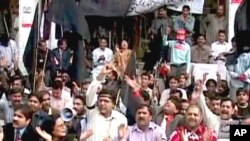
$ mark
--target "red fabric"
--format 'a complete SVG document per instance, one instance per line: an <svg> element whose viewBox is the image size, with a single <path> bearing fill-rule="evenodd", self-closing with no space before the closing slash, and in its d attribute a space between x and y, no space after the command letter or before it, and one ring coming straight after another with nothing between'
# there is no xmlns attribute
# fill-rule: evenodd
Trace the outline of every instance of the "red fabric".
<svg viewBox="0 0 250 141"><path fill-rule="evenodd" d="M209 129L205 126L202 123L197 130L195 132L196 136L197 134L199 138L197 139L191 138L190 135L188 141L207 141L205 140L212 141L217 141L217 136L214 130ZM169 141L182 141L182 132L185 130L187 130L187 132L191 132L190 131L187 127L183 126L183 127L178 128L174 131L170 137ZM204 135L207 130L208 133L208 137L209 135L208 139L204 139Z"/></svg>
<svg viewBox="0 0 250 141"><path fill-rule="evenodd" d="M141 95L140 91L136 91L133 93L135 97L137 97L141 96Z"/></svg>

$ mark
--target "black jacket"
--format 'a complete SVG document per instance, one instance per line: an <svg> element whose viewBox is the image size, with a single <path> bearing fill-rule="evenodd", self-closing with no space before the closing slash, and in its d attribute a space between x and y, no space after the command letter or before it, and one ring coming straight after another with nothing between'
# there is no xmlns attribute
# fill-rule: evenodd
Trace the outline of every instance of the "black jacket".
<svg viewBox="0 0 250 141"><path fill-rule="evenodd" d="M24 132L23 133L21 139L22 137L22 141L39 141L40 136L36 133L34 131L31 125L28 125ZM7 125L3 126L3 130L4 136L3 141L14 141L15 134L15 130L12 123L8 123L10 124L5 124Z"/></svg>

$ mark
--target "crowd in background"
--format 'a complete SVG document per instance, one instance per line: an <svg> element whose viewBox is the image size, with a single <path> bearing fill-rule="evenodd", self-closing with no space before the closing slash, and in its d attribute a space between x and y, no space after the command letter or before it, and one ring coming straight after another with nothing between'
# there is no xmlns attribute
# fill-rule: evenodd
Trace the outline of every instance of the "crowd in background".
<svg viewBox="0 0 250 141"><path fill-rule="evenodd" d="M109 40L104 36L98 37L98 45L95 49L86 51L85 62L89 70L89 78L80 83L71 80L73 59L74 53L68 46L68 40L64 38L58 40L57 48L50 50L47 45L46 40L40 40L37 47L36 70L30 75L35 81L27 85L29 78L25 78L18 70L18 45L15 40L3 35L1 36L0 55L0 109L4 124L0 131L0 140L7 141L34 141L38 140L55 141L69 140L94 141L194 141L214 141L222 139L229 139L230 125L250 125L249 88L249 72L250 64L249 59L250 55L247 51L236 57L237 45L234 38L230 39L231 43L227 42L227 20L224 13L224 6L218 6L217 13L208 15L200 21L199 34L194 31L196 19L190 12L191 7L184 5L180 15L174 16L168 16L166 7L162 7L157 10L157 16L152 22L152 26L148 29L149 46L144 59L145 64L143 69L131 76L127 74L128 66L135 53L126 39L121 40L113 49L109 48ZM191 63L216 64L221 67L225 67L229 79L225 80L221 77L222 73L218 71L216 80L207 78L208 74L206 72L201 79L195 79L191 71ZM132 91L120 94L125 83ZM162 68L167 69L165 74L160 72ZM34 84L36 89L31 89ZM124 95L129 95L127 100Z"/></svg>

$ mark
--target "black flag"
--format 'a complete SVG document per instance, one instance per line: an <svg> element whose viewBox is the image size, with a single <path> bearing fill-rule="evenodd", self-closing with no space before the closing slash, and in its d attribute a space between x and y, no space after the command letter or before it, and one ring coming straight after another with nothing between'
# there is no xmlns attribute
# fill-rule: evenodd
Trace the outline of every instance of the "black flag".
<svg viewBox="0 0 250 141"><path fill-rule="evenodd" d="M89 16L103 16L107 17L122 16L126 16L126 14L130 6L132 0L81 0L79 5L80 5L81 8L84 15Z"/></svg>
<svg viewBox="0 0 250 141"><path fill-rule="evenodd" d="M135 124L134 123L134 119L136 111L136 107L138 106L138 102L137 101L133 95L133 90L123 79L121 87L121 98L123 103L127 108L126 115L128 119L129 125ZM132 53L130 57L130 59L125 72L125 75L129 76L131 78L135 76L136 76L136 58L134 53Z"/></svg>
<svg viewBox="0 0 250 141"><path fill-rule="evenodd" d="M62 26L66 29L68 29L79 34L80 35L85 39L90 40L90 36L87 22L79 6L77 6L76 2L73 0L53 0L49 8L47 13L45 13L48 21L52 21Z"/></svg>
<svg viewBox="0 0 250 141"><path fill-rule="evenodd" d="M90 37L88 25L84 15L83 14L81 10L74 0L53 0L49 8L46 16L48 21L52 21L59 25L63 26L64 29L68 29L74 32L64 35L69 42L68 44L73 50L74 51L73 58L73 62L72 66L71 73L73 77L73 80L77 81L79 85L85 79L88 77L86 69L86 66L84 62L85 58L85 52L84 48L83 39L90 40Z"/></svg>

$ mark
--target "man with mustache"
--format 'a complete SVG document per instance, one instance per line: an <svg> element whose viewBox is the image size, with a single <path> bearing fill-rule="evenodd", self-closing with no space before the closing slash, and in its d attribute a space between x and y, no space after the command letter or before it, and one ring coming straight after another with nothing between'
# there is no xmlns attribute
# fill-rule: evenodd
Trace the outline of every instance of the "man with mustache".
<svg viewBox="0 0 250 141"><path fill-rule="evenodd" d="M47 113L48 115L57 116L60 114L58 110L52 107L51 108L50 101L50 95L49 91L43 90L44 91L40 91L40 92L42 96L41 109Z"/></svg>
<svg viewBox="0 0 250 141"><path fill-rule="evenodd" d="M10 101L5 100L7 99L2 98L0 101L0 110L3 114L4 116L4 120L5 124L10 123L13 121L14 107L17 105L22 103L23 101L23 89L20 87L15 87L10 90Z"/></svg>
<svg viewBox="0 0 250 141"><path fill-rule="evenodd" d="M193 104L188 107L187 112L185 118L185 125L178 128L171 134L169 141L181 141L179 140L188 141L217 141L217 136L214 130L210 129L205 125L202 122L202 109L197 105Z"/></svg>
<svg viewBox="0 0 250 141"><path fill-rule="evenodd" d="M99 93L98 91L100 90L100 86L106 75L110 73L113 69L110 64L106 64L100 74L90 84L86 93L86 107L89 107L86 111L87 118L88 122L87 125L87 129L91 129L94 131L93 135L86 141L104 141L102 140L108 141L112 141L117 138L117 134L119 125L123 124L127 124L127 120L125 116L119 112L115 110L114 109L116 102L117 95L114 91L102 89Z"/></svg>
<svg viewBox="0 0 250 141"><path fill-rule="evenodd" d="M69 133L76 134L77 138L81 139L80 138L81 131L82 133L86 128L87 123L86 112L86 99L82 96L76 96L73 101L73 109L76 113L76 115L73 119L72 121L72 125L70 129L69 128Z"/></svg>
<svg viewBox="0 0 250 141"><path fill-rule="evenodd" d="M23 106L22 104L17 106L14 113L13 123L9 123L4 126L3 127L3 132L4 138L3 136L3 141L39 141L39 135L35 133L30 123L33 113L32 108L25 104Z"/></svg>
<svg viewBox="0 0 250 141"><path fill-rule="evenodd" d="M211 128L215 130L218 135L218 139L229 139L229 133L230 125L244 124L246 122L240 122L240 120L235 120L234 121L233 116L235 112L235 105L233 101L229 98L222 99L220 105L220 111L219 115L214 114L208 107L205 102L205 98L203 94L200 94L199 98L197 99L198 101L198 105L202 108L203 114L203 119L206 125Z"/></svg>
<svg viewBox="0 0 250 141"><path fill-rule="evenodd" d="M162 141L166 141L167 139L164 130L159 126L153 122L151 122L153 117L153 109L149 106L146 104L142 104L138 106L136 112L136 124L135 124L132 126L127 127L124 125L120 125L118 131L118 140L121 141Z"/></svg>

